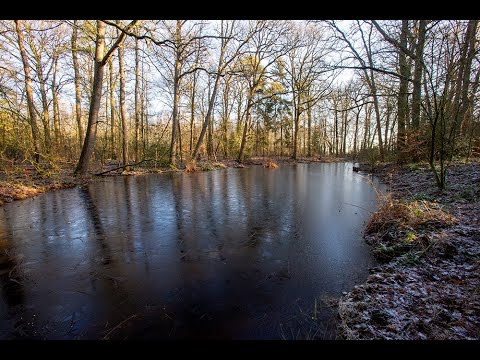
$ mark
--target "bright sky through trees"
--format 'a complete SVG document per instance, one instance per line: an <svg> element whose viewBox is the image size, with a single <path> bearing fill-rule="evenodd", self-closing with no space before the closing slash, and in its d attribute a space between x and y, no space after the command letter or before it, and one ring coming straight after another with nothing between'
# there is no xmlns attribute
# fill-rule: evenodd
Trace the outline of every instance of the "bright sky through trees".
<svg viewBox="0 0 480 360"><path fill-rule="evenodd" d="M236 20L175 20L103 21L38 20L20 21L17 27L13 21L4 20L0 24L0 46L1 110L9 121L4 146L20 146L8 137L12 128L24 128L31 118L26 101L33 102L34 121L29 123L39 128L40 139L28 138L26 131L16 135L27 152L51 152L53 144L68 140L77 149L83 147L81 132L99 131L99 144L94 134L93 156L116 158L121 147L126 160L132 147L137 159L139 147L144 156L170 153L170 162L184 161L204 147L209 156L247 157L257 153L297 156L329 153L337 156L360 152L384 159L389 156L409 157L407 150L433 164L458 152L470 154L477 145L479 63L478 56L478 25L476 21L418 20L387 21L353 20L344 21ZM104 54L103 61L93 61L96 50ZM24 79L31 79L31 96L25 97L29 87ZM95 75L102 86L94 87ZM74 158L78 155L75 149L69 156ZM77 101L74 83L80 96Z"/></svg>

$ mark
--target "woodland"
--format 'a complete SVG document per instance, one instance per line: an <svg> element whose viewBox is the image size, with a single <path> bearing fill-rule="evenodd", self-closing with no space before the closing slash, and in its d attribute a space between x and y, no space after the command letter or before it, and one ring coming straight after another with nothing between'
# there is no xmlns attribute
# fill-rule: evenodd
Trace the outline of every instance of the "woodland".
<svg viewBox="0 0 480 360"><path fill-rule="evenodd" d="M298 159L330 157L359 159L370 163L391 161L401 164L424 161L434 173L437 186L444 189L447 165L458 159L471 159L479 154L478 88L480 72L478 52L478 20L329 21L247 20L198 21L190 20L147 21L85 20L5 20L0 23L0 150L2 167L26 164L47 175L62 167L77 175L87 175L93 164L99 166L114 162L119 166L140 164L144 167L183 167L197 160L233 159L242 162L254 156Z"/></svg>

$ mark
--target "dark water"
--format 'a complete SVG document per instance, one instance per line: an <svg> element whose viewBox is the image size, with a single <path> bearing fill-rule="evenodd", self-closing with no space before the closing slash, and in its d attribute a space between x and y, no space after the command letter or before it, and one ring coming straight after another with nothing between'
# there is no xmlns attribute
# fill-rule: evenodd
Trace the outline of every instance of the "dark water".
<svg viewBox="0 0 480 360"><path fill-rule="evenodd" d="M257 167L190 174L165 174L130 177L107 178L83 188L61 190L4 206L0 213L0 338L76 339L175 338L281 339L334 338L335 311L326 305L325 299L337 297L365 279L373 260L361 236L362 228L370 213L362 208L373 210L376 204L375 190L363 177L352 171L351 164L297 164L272 170Z"/></svg>

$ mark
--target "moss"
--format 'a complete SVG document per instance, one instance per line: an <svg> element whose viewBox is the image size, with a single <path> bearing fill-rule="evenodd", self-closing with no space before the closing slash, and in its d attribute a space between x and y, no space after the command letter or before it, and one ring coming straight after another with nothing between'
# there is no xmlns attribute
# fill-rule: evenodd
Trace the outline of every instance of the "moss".
<svg viewBox="0 0 480 360"><path fill-rule="evenodd" d="M417 240L417 235L414 233L409 231L409 233L408 231L404 240L406 243L410 243L414 241L416 238Z"/></svg>

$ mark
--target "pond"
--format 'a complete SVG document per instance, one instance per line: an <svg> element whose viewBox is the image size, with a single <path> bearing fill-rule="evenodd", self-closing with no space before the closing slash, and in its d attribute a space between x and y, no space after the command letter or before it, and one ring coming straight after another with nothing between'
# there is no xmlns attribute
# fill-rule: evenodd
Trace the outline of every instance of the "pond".
<svg viewBox="0 0 480 360"><path fill-rule="evenodd" d="M317 164L285 165L273 170L257 166L240 169L232 168L209 172L157 174L105 178L83 187L54 191L29 199L8 204L0 210L0 339L157 339L180 338L260 339L330 339L335 337L336 310L328 305L328 299L335 298L365 280L374 261L362 237L363 226L377 205L376 190L367 178L353 171L351 163Z"/></svg>

